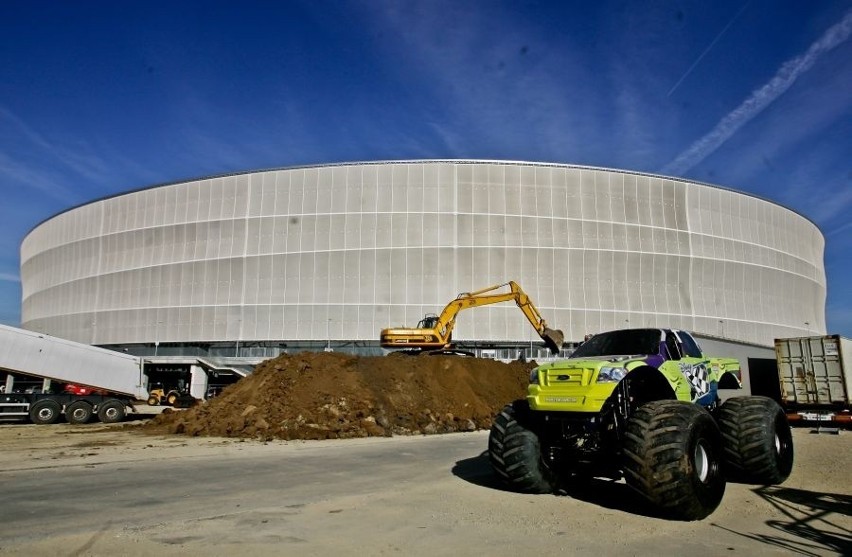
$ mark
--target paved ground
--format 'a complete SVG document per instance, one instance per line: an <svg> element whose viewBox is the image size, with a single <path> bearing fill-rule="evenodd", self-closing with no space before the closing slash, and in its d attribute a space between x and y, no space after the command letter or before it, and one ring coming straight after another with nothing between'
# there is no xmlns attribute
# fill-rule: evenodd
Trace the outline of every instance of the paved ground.
<svg viewBox="0 0 852 557"><path fill-rule="evenodd" d="M794 431L798 462L790 479L783 486L767 488L730 484L720 509L701 523L672 522L647 515L623 484L591 480L584 490L567 495L521 495L503 491L495 484L484 453L487 432L427 436L265 443L227 439L142 435L125 427L93 424L86 426L0 425L0 480L3 486L3 502L0 506L0 554L5 555L370 555L516 555L520 554L677 555L852 555L852 431L836 435L813 435L802 429Z"/></svg>

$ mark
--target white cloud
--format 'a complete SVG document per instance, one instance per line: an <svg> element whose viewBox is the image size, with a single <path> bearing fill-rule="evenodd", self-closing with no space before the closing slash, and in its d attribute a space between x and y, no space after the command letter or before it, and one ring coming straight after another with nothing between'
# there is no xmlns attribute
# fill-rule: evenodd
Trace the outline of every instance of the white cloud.
<svg viewBox="0 0 852 557"><path fill-rule="evenodd" d="M8 273L4 272L0 272L0 281L7 282L13 282L20 283L20 277L16 274Z"/></svg>
<svg viewBox="0 0 852 557"><path fill-rule="evenodd" d="M843 43L852 35L852 10L845 15L841 21L833 26L803 54L784 63L769 82L754 92L738 107L727 115L706 135L697 141L662 169L660 173L672 175L681 175L702 161L722 145L744 125L760 114L763 110L787 91L803 73L809 70L822 55Z"/></svg>

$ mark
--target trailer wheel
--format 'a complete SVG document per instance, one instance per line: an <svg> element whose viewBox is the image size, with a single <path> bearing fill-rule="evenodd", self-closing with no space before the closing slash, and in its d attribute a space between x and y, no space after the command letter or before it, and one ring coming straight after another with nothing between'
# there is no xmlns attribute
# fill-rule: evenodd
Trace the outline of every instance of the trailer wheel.
<svg viewBox="0 0 852 557"><path fill-rule="evenodd" d="M93 413L93 409L92 405L85 401L80 400L72 403L66 406L65 415L69 424L85 424L91 420Z"/></svg>
<svg viewBox="0 0 852 557"><path fill-rule="evenodd" d="M727 471L731 480L760 485L770 485L779 484L786 480L792 470L794 457L792 434L784 412L778 404L770 398L757 396L730 398L718 410L718 422L722 433Z"/></svg>
<svg viewBox="0 0 852 557"><path fill-rule="evenodd" d="M103 423L114 423L122 421L125 417L125 405L120 401L113 399L105 402L101 405L98 411L98 418Z"/></svg>
<svg viewBox="0 0 852 557"><path fill-rule="evenodd" d="M59 419L61 415L61 405L54 400L48 399L35 402L30 408L29 416L31 421L35 424L39 424L43 425L56 423Z"/></svg>

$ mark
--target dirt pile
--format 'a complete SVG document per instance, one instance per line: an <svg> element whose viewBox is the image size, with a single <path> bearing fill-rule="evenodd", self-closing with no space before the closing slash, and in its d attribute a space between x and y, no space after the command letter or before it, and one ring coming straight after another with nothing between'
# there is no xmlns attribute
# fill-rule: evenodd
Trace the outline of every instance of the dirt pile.
<svg viewBox="0 0 852 557"><path fill-rule="evenodd" d="M495 413L507 403L524 396L532 363L506 363L468 357L394 354L384 357L359 357L337 353L300 353L293 355L283 355L260 364L251 375L224 390L218 397L185 411L163 413L146 426L149 431L199 435L270 439L319 439L442 433L488 428Z"/></svg>

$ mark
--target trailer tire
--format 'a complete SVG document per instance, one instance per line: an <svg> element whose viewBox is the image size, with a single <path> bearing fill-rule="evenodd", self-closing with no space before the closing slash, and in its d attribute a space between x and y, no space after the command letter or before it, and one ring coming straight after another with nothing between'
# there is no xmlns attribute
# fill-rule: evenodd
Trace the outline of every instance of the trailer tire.
<svg viewBox="0 0 852 557"><path fill-rule="evenodd" d="M101 422L106 424L121 422L125 417L125 407L124 403L118 400L113 399L107 401L100 405L98 412L98 417Z"/></svg>
<svg viewBox="0 0 852 557"><path fill-rule="evenodd" d="M519 400L505 406L495 418L490 431L488 449L490 461L495 472L504 485L514 491L524 493L552 493L557 486L557 478L542 459L539 436L529 426L529 406L526 400Z"/></svg>
<svg viewBox="0 0 852 557"><path fill-rule="evenodd" d="M84 424L89 422L93 415L93 409L92 405L85 401L80 400L72 403L66 406L65 412L66 420L71 424Z"/></svg>
<svg viewBox="0 0 852 557"><path fill-rule="evenodd" d="M724 402L718 411L718 423L722 432L726 470L730 480L759 485L771 485L783 483L792 471L794 456L792 433L784 412L778 404L770 398L757 396L731 398Z"/></svg>
<svg viewBox="0 0 852 557"><path fill-rule="evenodd" d="M61 405L54 400L48 399L36 401L30 408L29 416L32 423L42 425L53 424L59 421L61 414Z"/></svg>
<svg viewBox="0 0 852 557"><path fill-rule="evenodd" d="M712 513L718 506L724 494L726 483L722 468L722 445L721 434L712 416L700 406L680 401L663 400L648 403L637 409L627 423L624 441L624 474L627 485L636 491L655 507L667 515L682 520L700 520Z"/></svg>

